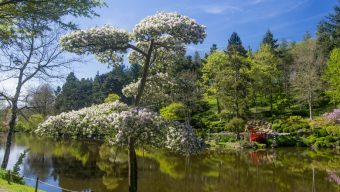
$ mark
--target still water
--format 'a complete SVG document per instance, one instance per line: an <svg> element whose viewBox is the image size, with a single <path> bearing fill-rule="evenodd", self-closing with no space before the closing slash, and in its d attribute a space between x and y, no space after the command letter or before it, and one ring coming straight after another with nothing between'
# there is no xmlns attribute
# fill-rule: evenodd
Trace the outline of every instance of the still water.
<svg viewBox="0 0 340 192"><path fill-rule="evenodd" d="M311 192L340 192L340 151L328 150L313 151L306 148L281 148L281 149L257 151L245 150L240 152L232 151L222 153L214 152L207 152L203 154L189 157L184 157L160 151L147 151L137 150L138 160L138 191L143 192L199 192L203 191L220 192L274 192L278 191ZM56 141L50 139L34 137L26 135L15 135L8 168L13 167L23 150L29 149L21 168L21 174L28 178L40 178L46 183L68 189L78 191L111 192L128 191L128 177L127 155L126 151L97 142L68 140ZM40 184L39 188L49 192L60 192L63 190L44 184ZM3 159L5 136L0 134L0 160ZM26 184L34 186L34 181L26 179Z"/></svg>

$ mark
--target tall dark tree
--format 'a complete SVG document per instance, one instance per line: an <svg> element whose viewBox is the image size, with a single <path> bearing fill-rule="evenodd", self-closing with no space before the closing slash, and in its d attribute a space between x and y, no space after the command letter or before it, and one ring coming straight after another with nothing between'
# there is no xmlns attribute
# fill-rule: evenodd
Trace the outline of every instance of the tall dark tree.
<svg viewBox="0 0 340 192"><path fill-rule="evenodd" d="M226 51L228 53L233 53L237 52L238 53L242 56L246 56L247 52L242 44L241 38L239 36L236 32L233 32L228 41L228 43Z"/></svg>
<svg viewBox="0 0 340 192"><path fill-rule="evenodd" d="M331 51L335 48L340 46L340 1L338 1L338 3L334 8L334 13L332 13L319 23L317 33L317 43L321 50L324 56L324 57L328 57Z"/></svg>
<svg viewBox="0 0 340 192"><path fill-rule="evenodd" d="M93 81L93 92L92 97L93 103L98 104L103 103L103 102L106 97L106 93L103 92L103 87L102 89L105 79L106 79L106 75L99 75L99 73L97 73Z"/></svg>
<svg viewBox="0 0 340 192"><path fill-rule="evenodd" d="M276 50L278 47L279 46L277 42L279 41L273 37L275 36L273 34L269 29L264 36L262 40L262 43L260 44L264 45L268 45L272 48L270 49Z"/></svg>
<svg viewBox="0 0 340 192"><path fill-rule="evenodd" d="M65 84L62 86L62 90L61 92L58 96L56 100L55 107L58 112L62 112L67 111L80 109L80 108L84 107L80 98L81 97L79 89L80 87L80 82L73 72L72 72L67 76Z"/></svg>
<svg viewBox="0 0 340 192"><path fill-rule="evenodd" d="M129 82L127 75L128 72L127 71L123 65L118 66L114 67L112 71L106 74L106 77L103 83L102 87L102 91L105 95L105 99L110 93L114 93L120 96L120 99L121 97L123 101L127 101L125 96L122 94L122 90L124 86L128 84Z"/></svg>
<svg viewBox="0 0 340 192"><path fill-rule="evenodd" d="M290 106L291 104L293 94L292 93L291 79L294 75L292 74L293 62L293 58L292 51L293 43L289 43L288 41L284 40L283 40L279 43L279 47L277 49L277 55L279 59L278 69L280 73L279 78L279 82L280 88L278 92L277 106L279 110L283 110L285 108Z"/></svg>
<svg viewBox="0 0 340 192"><path fill-rule="evenodd" d="M128 67L128 71L127 75L129 79L129 82L136 81L139 77L141 74L141 66L137 64L131 64L129 68Z"/></svg>

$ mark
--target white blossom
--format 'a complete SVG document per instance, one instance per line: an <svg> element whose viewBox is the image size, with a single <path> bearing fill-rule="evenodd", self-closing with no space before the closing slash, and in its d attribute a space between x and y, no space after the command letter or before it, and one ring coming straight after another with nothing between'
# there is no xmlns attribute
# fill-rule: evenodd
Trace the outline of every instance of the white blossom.
<svg viewBox="0 0 340 192"><path fill-rule="evenodd" d="M144 94L143 95L141 101L144 105L150 105L162 103L165 103L171 99L171 94L172 94L170 90L172 90L178 85L174 82L176 81L170 77L167 73L156 73L156 74L148 77L146 82ZM140 80L136 81L138 82L131 83L128 85L124 87L122 91L125 96L128 97L134 98L137 94L139 83L140 85Z"/></svg>
<svg viewBox="0 0 340 192"><path fill-rule="evenodd" d="M102 104L84 108L77 111L65 112L58 115L49 117L46 121L39 126L35 133L39 135L46 135L56 137L63 137L86 138L99 137L110 134L114 131L112 128L112 123L114 115L122 111L127 110L127 105L117 101L115 102Z"/></svg>
<svg viewBox="0 0 340 192"><path fill-rule="evenodd" d="M130 35L128 31L120 29L107 25L101 27L96 27L84 30L78 30L70 33L66 35L61 38L60 42L64 49L68 51L80 54L87 53L87 52L95 54L100 54L108 50L117 51L126 51L127 47L130 40Z"/></svg>
<svg viewBox="0 0 340 192"><path fill-rule="evenodd" d="M206 36L205 30L206 26L200 25L194 20L186 16L176 13L160 12L152 16L147 17L134 27L133 33L135 37L138 41L143 41L153 39L157 39L164 36L164 35L168 35L180 42L187 44L193 43L197 44L198 43L202 43Z"/></svg>
<svg viewBox="0 0 340 192"><path fill-rule="evenodd" d="M202 142L197 139L191 126L186 126L177 122L170 124L164 120L162 118L159 114L145 108L130 108L126 105L117 101L112 103L96 105L82 109L78 111L73 111L50 117L34 131L37 135L50 136L55 138L66 137L72 137L76 139L83 138L106 138L110 144L119 145L127 145L129 138L133 140L136 145L148 145L156 147L163 147L175 152L186 154L196 153L203 147Z"/></svg>

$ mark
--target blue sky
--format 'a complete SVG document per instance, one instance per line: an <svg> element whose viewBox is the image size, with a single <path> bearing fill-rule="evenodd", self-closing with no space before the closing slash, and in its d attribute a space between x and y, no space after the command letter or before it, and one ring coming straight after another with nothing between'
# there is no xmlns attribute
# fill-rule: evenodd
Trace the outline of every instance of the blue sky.
<svg viewBox="0 0 340 192"><path fill-rule="evenodd" d="M316 27L319 21L332 12L337 0L122 0L107 0L107 7L96 10L101 15L92 19L84 18L80 18L74 19L81 29L108 24L118 27L128 29L130 32L137 23L146 16L155 14L158 11L175 11L193 18L203 25L207 26L207 37L205 41L202 45L188 45L188 54L197 51L203 55L210 48L213 43L217 44L219 48L225 48L228 39L232 32L237 32L240 36L245 47L250 47L254 50L257 49L265 32L269 29L273 32L275 37L279 39L286 39L292 41L300 41L307 31L314 35L316 31ZM97 72L102 73L106 72L110 70L103 64L98 63L91 56L86 58L87 62L82 64L76 64L72 66L73 70L79 78L94 77Z"/></svg>

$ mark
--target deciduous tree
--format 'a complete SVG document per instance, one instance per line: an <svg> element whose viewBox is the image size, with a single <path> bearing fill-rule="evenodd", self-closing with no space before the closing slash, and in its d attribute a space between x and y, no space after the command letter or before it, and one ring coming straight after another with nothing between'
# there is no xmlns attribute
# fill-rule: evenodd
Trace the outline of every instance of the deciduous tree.
<svg viewBox="0 0 340 192"><path fill-rule="evenodd" d="M294 75L292 78L292 86L295 91L295 95L297 100L308 104L309 118L312 119L313 117L312 111L313 105L318 97L318 91L321 87L321 83L319 70L322 63L322 58L318 54L315 40L311 39L311 37L307 34L303 42L297 44L293 49L294 66L293 71Z"/></svg>
<svg viewBox="0 0 340 192"><path fill-rule="evenodd" d="M333 103L335 107L340 101L340 48L335 48L331 53L323 76L324 80L328 83L328 86L325 92L330 98L332 104Z"/></svg>

